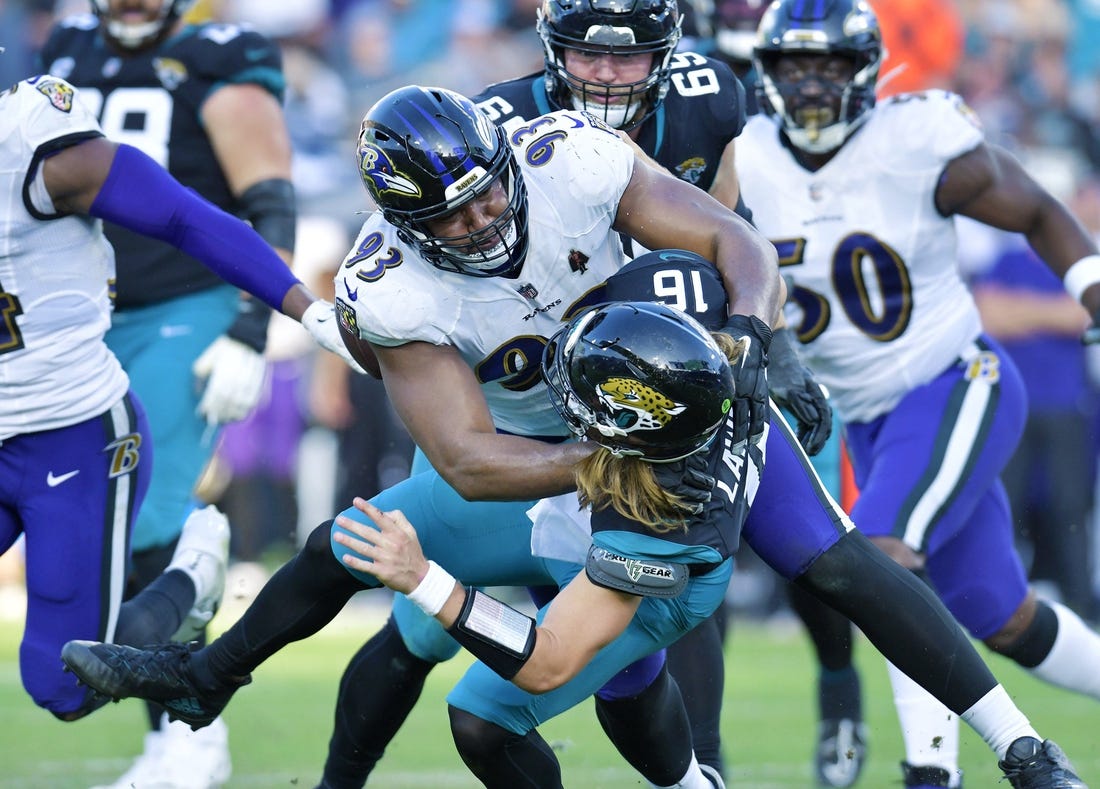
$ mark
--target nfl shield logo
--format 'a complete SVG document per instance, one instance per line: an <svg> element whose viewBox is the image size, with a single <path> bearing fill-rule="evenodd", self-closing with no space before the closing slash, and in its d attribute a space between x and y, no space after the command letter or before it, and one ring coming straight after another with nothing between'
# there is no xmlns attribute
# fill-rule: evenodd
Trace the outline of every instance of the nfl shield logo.
<svg viewBox="0 0 1100 789"><path fill-rule="evenodd" d="M517 290L520 295L529 300L534 300L539 295L537 290L531 283L523 283Z"/></svg>

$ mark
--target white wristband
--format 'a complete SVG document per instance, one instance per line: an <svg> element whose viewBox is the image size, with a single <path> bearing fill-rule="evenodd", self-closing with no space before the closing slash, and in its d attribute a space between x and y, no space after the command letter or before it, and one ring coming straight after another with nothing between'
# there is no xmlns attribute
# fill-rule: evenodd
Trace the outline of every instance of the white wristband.
<svg viewBox="0 0 1100 789"><path fill-rule="evenodd" d="M1094 284L1100 283L1100 255L1093 254L1082 258L1073 264L1066 273L1063 278L1064 287L1074 298L1080 301L1085 290Z"/></svg>
<svg viewBox="0 0 1100 789"><path fill-rule="evenodd" d="M429 561L429 569L425 576L415 589L407 594L408 599L428 615L434 617L443 608L455 586L456 581L450 574L434 561Z"/></svg>

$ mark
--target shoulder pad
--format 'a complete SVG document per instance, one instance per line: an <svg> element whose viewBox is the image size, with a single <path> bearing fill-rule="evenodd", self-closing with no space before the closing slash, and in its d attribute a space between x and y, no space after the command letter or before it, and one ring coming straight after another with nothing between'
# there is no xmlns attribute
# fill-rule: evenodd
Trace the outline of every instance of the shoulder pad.
<svg viewBox="0 0 1100 789"><path fill-rule="evenodd" d="M594 545L589 548L585 569L588 577L595 585L639 596L669 598L680 596L690 578L688 565L657 559L633 559Z"/></svg>

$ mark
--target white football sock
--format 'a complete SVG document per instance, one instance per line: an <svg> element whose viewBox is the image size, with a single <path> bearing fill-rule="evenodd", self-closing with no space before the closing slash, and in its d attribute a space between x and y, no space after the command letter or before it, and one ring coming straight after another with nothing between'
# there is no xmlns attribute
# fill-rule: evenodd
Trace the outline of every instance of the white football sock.
<svg viewBox="0 0 1100 789"><path fill-rule="evenodd" d="M905 747L906 761L913 766L938 767L949 771L951 786L958 786L962 777L958 764L959 742L959 725L957 716L923 688L893 665L887 661L889 676L893 689L894 699Z"/></svg>
<svg viewBox="0 0 1100 789"><path fill-rule="evenodd" d="M998 684L970 708L962 713L961 718L965 721L977 732L996 754L998 759L1003 759L1010 744L1020 737L1029 736L1042 740L1023 713L1016 706L1002 686Z"/></svg>
<svg viewBox="0 0 1100 789"><path fill-rule="evenodd" d="M1073 612L1063 605L1050 601L1044 601L1056 614L1058 622L1058 632L1050 652L1040 664L1029 671L1035 676L1054 685L1100 699L1100 673L1097 669L1100 664L1100 635L1094 632Z"/></svg>

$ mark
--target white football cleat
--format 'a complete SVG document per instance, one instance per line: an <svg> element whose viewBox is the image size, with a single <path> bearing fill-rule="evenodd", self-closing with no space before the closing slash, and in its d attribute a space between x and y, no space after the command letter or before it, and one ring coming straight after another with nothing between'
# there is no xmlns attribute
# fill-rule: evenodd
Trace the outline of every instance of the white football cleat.
<svg viewBox="0 0 1100 789"><path fill-rule="evenodd" d="M228 746L227 727L221 718L216 718L209 726L194 732L182 721L169 722L166 715L161 718L161 729L147 733L145 740L145 750L126 773L113 784L96 787L92 789L218 789L230 779L232 769Z"/></svg>
<svg viewBox="0 0 1100 789"><path fill-rule="evenodd" d="M215 506L210 506L192 511L185 522L172 559L165 571L179 569L187 573L195 585L196 595L194 604L171 640L186 643L197 639L216 612L224 594L230 535L228 519Z"/></svg>

